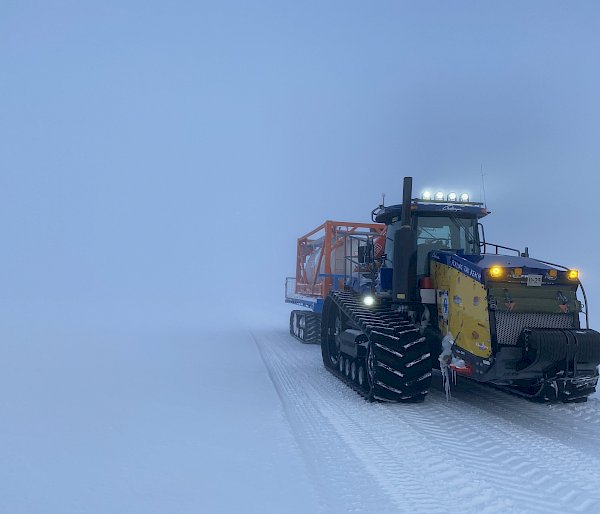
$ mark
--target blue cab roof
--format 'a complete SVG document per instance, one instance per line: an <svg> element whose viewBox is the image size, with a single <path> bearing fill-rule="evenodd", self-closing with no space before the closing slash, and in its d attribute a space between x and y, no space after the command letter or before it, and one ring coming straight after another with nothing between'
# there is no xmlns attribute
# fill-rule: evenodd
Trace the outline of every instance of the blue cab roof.
<svg viewBox="0 0 600 514"><path fill-rule="evenodd" d="M422 201L414 198L411 205L411 210L420 215L454 215L464 217L472 217L481 218L490 213L481 203L436 202L434 201ZM392 223L400 219L402 207L401 203L396 205L378 207L373 214L375 222L388 224Z"/></svg>

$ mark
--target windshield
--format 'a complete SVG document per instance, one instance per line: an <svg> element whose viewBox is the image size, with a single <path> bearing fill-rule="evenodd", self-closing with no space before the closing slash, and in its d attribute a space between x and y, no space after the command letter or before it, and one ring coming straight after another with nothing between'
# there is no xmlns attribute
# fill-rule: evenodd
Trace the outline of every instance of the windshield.
<svg viewBox="0 0 600 514"><path fill-rule="evenodd" d="M418 275L428 274L428 266L427 257L430 252L436 250L450 250L454 251L461 250L467 255L478 255L480 251L476 218L463 218L445 215L447 216L418 216L416 225L417 237L417 271ZM386 241L386 265L391 267L393 262L393 238L395 233L400 227L401 223L397 221L388 227Z"/></svg>

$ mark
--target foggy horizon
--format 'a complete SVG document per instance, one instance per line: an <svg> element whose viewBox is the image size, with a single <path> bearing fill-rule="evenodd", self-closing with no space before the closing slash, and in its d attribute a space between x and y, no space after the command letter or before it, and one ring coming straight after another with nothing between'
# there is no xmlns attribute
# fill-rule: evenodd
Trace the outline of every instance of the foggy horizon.
<svg viewBox="0 0 600 514"><path fill-rule="evenodd" d="M327 219L366 221L385 192L387 204L400 202L403 176L413 176L415 194L426 188L465 191L478 198L483 165L490 216L484 220L489 241L530 250L533 256L579 268L594 312L600 308L600 282L589 245L599 153L595 138L599 124L597 6L589 1L570 6L557 2L502 3L383 3L375 7L358 3L306 4L181 3L169 8L154 4L89 3L85 5L7 3L0 50L5 72L1 85L3 181L1 204L5 246L2 258L4 281L2 301L9 326L74 323L74 319L118 324L145 311L193 323L202 316L200 307L228 300L281 302L284 277L294 270L295 240Z"/></svg>

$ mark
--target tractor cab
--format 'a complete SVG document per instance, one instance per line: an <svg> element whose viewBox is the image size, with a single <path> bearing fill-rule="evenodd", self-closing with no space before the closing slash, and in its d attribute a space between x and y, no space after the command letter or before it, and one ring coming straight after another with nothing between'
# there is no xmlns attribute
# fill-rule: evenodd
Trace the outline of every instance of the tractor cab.
<svg viewBox="0 0 600 514"><path fill-rule="evenodd" d="M480 203L469 202L468 195L464 194L459 197L451 192L445 200L432 200L429 194L424 194L425 199L411 199L411 228L416 232L416 276L424 276L429 275L429 263L431 253L437 251L449 251L460 255L475 256L480 255L483 243L479 228L479 220L489 213ZM374 221L387 224L387 232L383 268L393 268L394 250L394 236L403 224L401 217L402 204L389 206L381 206L372 213Z"/></svg>

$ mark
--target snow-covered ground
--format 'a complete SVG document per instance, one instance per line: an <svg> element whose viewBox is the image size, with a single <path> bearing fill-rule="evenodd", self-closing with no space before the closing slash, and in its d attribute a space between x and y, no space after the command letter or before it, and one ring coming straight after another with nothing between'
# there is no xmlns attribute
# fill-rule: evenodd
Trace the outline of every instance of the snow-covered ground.
<svg viewBox="0 0 600 514"><path fill-rule="evenodd" d="M55 332L18 337L0 347L0 513L38 513L359 512L600 512L600 398L596 395L583 405L539 405L472 382L459 382L447 403L438 375L424 405L369 404L323 369L319 347L301 344L288 335L286 311L275 309L270 322L251 325L240 322L221 330L157 331L145 334L138 332Z"/></svg>

